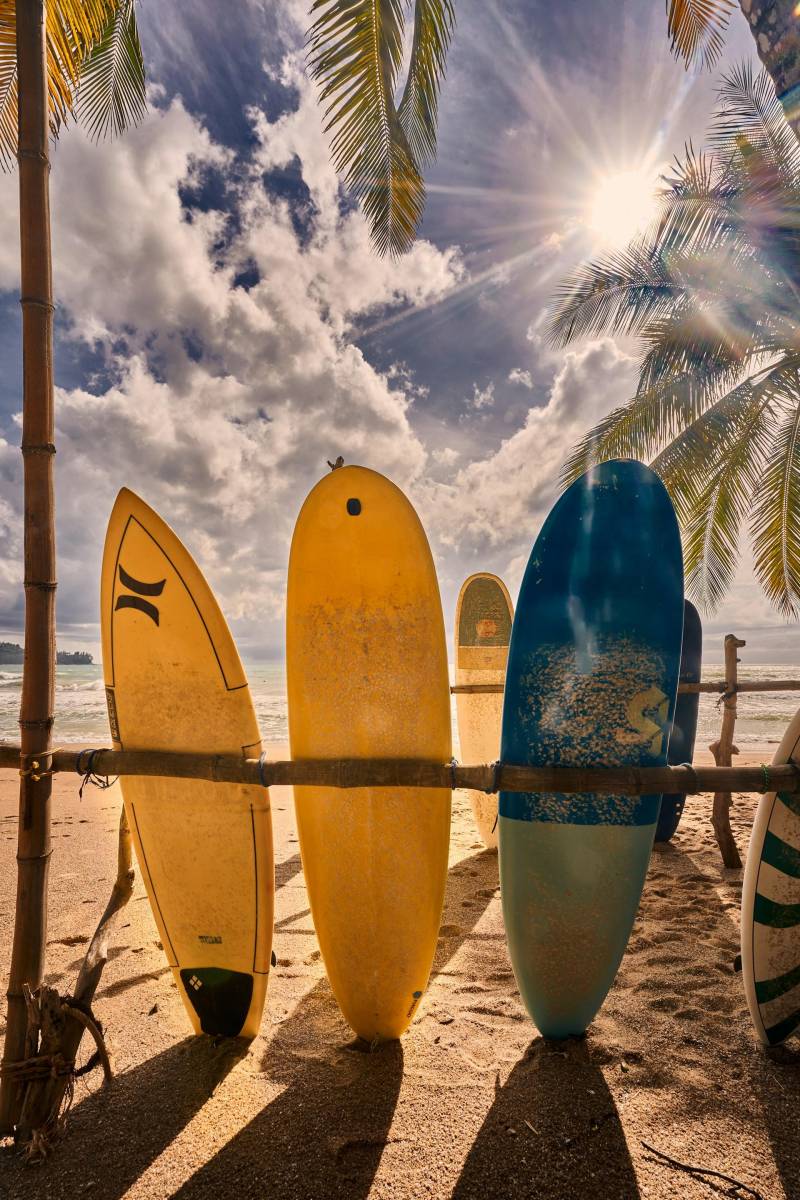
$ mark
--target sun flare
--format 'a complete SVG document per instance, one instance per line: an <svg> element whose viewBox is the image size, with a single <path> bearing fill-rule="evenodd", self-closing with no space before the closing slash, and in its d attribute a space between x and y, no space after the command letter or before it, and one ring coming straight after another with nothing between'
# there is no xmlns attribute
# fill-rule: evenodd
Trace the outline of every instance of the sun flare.
<svg viewBox="0 0 800 1200"><path fill-rule="evenodd" d="M641 233L655 216L657 204L656 181L652 170L630 169L604 175L598 179L587 207L587 224L599 242L608 247L621 247Z"/></svg>

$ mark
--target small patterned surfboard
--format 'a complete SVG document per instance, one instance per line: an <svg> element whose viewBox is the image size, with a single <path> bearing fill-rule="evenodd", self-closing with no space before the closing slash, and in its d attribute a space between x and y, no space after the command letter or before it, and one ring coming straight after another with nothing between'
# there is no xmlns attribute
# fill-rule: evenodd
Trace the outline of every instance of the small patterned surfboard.
<svg viewBox="0 0 800 1200"><path fill-rule="evenodd" d="M668 749L668 765L678 765L692 762L696 734L699 705L699 693L683 693L678 695ZM702 623L696 608L689 600L685 600L680 672L680 683L699 683L701 678L702 642ZM685 793L663 794L655 840L659 842L668 842L676 831L684 808L686 797Z"/></svg>
<svg viewBox="0 0 800 1200"><path fill-rule="evenodd" d="M747 855L743 880L741 936L742 974L748 1006L758 1037L767 1045L778 1045L800 1028L800 795L770 792L762 796L757 809ZM792 762L800 766L800 714L800 709L788 726L771 764L780 765Z"/></svg>
<svg viewBox="0 0 800 1200"><path fill-rule="evenodd" d="M266 994L272 938L274 884L270 806L266 788L187 779L128 776L120 781L136 855L165 953L195 1032L216 1035L254 1037L258 1031ZM149 506L128 489L119 491L106 535L101 582L101 619L104 673L112 738L116 749L146 749L259 756L261 743L247 681L227 624L205 579L178 537Z"/></svg>
<svg viewBox="0 0 800 1200"><path fill-rule="evenodd" d="M478 573L470 576L462 586L457 603L455 627L456 684L485 684L500 685L504 683L513 616L513 606L506 586L499 577L488 573ZM466 763L491 763L499 758L503 700L502 692L492 693L455 693L461 760ZM483 792L466 789L480 836L487 848L497 849L497 797Z"/></svg>
<svg viewBox="0 0 800 1200"><path fill-rule="evenodd" d="M502 759L506 763L561 766L664 765L677 688L683 615L683 578L681 545L675 513L662 483L652 470L633 460L602 463L574 483L557 502L534 545L518 597L508 661L502 733ZM559 1038L583 1033L598 1011L614 979L634 921L650 857L661 796L526 794L501 792L499 804L499 859L502 903L511 961L523 1001L542 1035Z"/></svg>

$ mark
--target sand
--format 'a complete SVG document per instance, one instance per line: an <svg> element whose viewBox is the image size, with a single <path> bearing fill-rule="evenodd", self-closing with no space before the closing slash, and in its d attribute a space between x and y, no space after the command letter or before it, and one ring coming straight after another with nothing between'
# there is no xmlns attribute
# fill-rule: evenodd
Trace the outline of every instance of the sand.
<svg viewBox="0 0 800 1200"><path fill-rule="evenodd" d="M274 946L277 958L260 1035L249 1047L187 1036L188 1024L164 958L140 881L120 924L96 1001L113 1056L116 1079L104 1090L96 1074L79 1082L66 1134L48 1164L25 1169L12 1147L0 1151L0 1195L18 1200L87 1196L95 1200L227 1197L277 1200L452 1197L456 1200L508 1198L695 1198L714 1196L714 1188L651 1158L642 1139L678 1158L728 1172L770 1200L800 1197L800 1052L797 1044L767 1052L755 1040L736 971L741 873L723 870L711 832L709 797L691 798L672 845L654 853L639 916L617 981L586 1039L548 1045L538 1036L521 1005L507 957L499 902L496 855L481 849L465 797L456 793L446 905L432 982L419 1014L402 1041L369 1054L356 1047L327 986L308 910L289 791L274 788L277 902ZM72 988L83 950L106 901L115 870L118 792L87 789L79 802L75 777L58 776L55 785L51 907L47 983ZM5 977L12 928L17 782L12 772L0 774L0 969ZM734 831L744 853L755 797L736 797ZM771 747L753 759L769 761Z"/></svg>

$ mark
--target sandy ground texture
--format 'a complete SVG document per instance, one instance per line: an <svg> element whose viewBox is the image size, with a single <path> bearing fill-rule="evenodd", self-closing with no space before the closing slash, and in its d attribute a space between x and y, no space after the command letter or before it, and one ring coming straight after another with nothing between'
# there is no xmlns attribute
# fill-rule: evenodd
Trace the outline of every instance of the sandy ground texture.
<svg viewBox="0 0 800 1200"><path fill-rule="evenodd" d="M768 1200L800 1198L800 1048L797 1041L768 1053L755 1041L734 963L738 948L740 873L723 871L709 824L709 797L691 799L672 845L654 853L637 924L616 983L586 1039L545 1044L522 1009L507 957L499 899L496 855L481 849L464 796L456 793L446 905L431 985L418 1016L402 1041L367 1054L355 1046L327 985L307 906L290 792L274 788L277 905L274 945L277 957L260 1036L249 1046L191 1037L140 883L119 927L96 1001L112 1053L117 1077L103 1090L96 1075L80 1080L65 1136L45 1166L23 1167L14 1148L0 1150L0 1195L18 1200L87 1196L95 1200L225 1197L285 1200L441 1198L464 1200L525 1197L591 1200L701 1198L733 1194L722 1181L698 1181L651 1157L642 1140L676 1157L733 1175ZM79 802L75 777L56 777L48 982L70 991L88 938L105 904L114 876L119 793L87 789ZM10 771L0 774L0 969L5 979L12 927L17 781ZM746 849L755 798L737 797L733 824L739 847Z"/></svg>

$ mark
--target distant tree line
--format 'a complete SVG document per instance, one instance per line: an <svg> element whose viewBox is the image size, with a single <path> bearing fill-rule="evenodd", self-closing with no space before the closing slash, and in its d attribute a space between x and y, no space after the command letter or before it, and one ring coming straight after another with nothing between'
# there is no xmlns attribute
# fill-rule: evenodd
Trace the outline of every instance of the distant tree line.
<svg viewBox="0 0 800 1200"><path fill-rule="evenodd" d="M5 642L0 642L0 665L23 664L24 654L23 648L17 644ZM71 652L58 650L56 656L57 665L91 665L94 661L91 653L78 651Z"/></svg>

